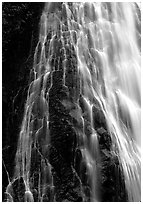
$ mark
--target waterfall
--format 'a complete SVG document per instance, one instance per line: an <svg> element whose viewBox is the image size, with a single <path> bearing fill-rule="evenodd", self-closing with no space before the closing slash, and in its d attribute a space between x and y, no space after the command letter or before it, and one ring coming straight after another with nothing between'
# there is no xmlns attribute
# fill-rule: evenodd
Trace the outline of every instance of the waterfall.
<svg viewBox="0 0 143 204"><path fill-rule="evenodd" d="M58 3L46 3L39 24L39 37L37 45L35 49L31 78L31 82L28 90L23 119L21 126L15 159L15 173L6 190L7 201L13 201L13 200L29 202L36 201L40 202L47 201L73 201L68 199L68 196L62 199L60 198L60 188L65 185L73 186L74 192L82 197L82 201L90 201L95 202L104 201L107 194L105 186L112 189L112 183L115 188L110 195L116 197L111 201L122 201L139 202L141 198L141 80L140 21L140 7L135 3L117 3L111 2L81 3ZM65 184L71 176L73 184ZM55 126L55 124L63 124L58 130ZM68 124L72 133L66 133ZM107 184L110 176L111 178L111 183ZM61 187L57 187L60 182ZM61 123L54 122L59 120Z"/></svg>

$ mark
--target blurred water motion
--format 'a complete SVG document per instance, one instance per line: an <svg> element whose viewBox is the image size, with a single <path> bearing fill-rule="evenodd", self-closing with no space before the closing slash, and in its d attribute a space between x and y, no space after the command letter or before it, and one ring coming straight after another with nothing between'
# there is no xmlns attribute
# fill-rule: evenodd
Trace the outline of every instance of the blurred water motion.
<svg viewBox="0 0 143 204"><path fill-rule="evenodd" d="M82 175L77 177L83 182L85 168L91 190L90 201L102 201L101 182L101 175L102 157L101 148L105 149L104 154L108 157L114 158L116 164L119 165L117 177L120 171L123 171L123 176L128 198L128 201L139 202L141 199L141 139L141 84L140 21L140 5L133 3L102 3L99 2L95 3L64 3L62 6L62 12L59 12L61 8L61 4L46 3L45 8L41 17L40 26L39 41L35 50L33 67L34 73L34 79L29 88L27 100L25 107L25 113L23 119L16 156L16 165L14 179L22 177L25 188L25 201L33 201L34 190L32 192L33 186L37 185L37 199L42 202L46 193L47 185L52 193L54 188L52 169L47 153L53 140L50 134L50 106L49 104L50 98L49 94L52 89L54 82L56 76L62 76L59 81L59 87L63 87L64 91L68 90L68 71L67 63L68 59L68 49L75 53L74 57L77 58L77 72L80 77L80 91L81 99L75 100L78 92L72 91L77 109L71 111L70 114L79 123L80 129L77 136L77 146L80 150L80 156L82 159L79 170ZM34 167L31 162L37 159L38 161L37 174L33 176L31 172ZM72 103L63 99L62 104L72 110ZM74 173L76 168L76 163L71 165ZM37 175L39 179L36 184L33 181ZM10 188L7 188L7 194L11 196ZM56 198L51 196L51 201L56 201ZM52 146L55 156L56 148ZM64 49L57 49L60 45ZM87 201L84 197L82 201ZM62 57L58 58L61 53ZM60 69L61 63L63 67ZM57 38L61 39L58 42ZM101 139L98 138L101 134ZM122 180L118 177L117 180Z"/></svg>
<svg viewBox="0 0 143 204"><path fill-rule="evenodd" d="M141 67L140 54L140 32L136 27L140 25L139 14L137 14L136 5L133 3L93 3L96 18L94 20L90 17L89 12L86 12L87 15L85 21L81 18L83 20L82 27L83 30L88 30L87 36L84 34L85 42L88 38L88 46L86 45L86 52L91 55L95 63L94 70L94 76L90 75L90 79L94 92L96 92L95 98L102 104L103 111L105 115L109 131L112 136L112 151L116 152L117 155L123 168L126 186L128 193L129 201L140 201L140 166L141 122L141 72L140 65ZM81 52L79 52L79 60L82 60L81 66L82 68L83 60ZM88 61L84 63L84 68L89 70ZM83 6L86 10L85 4ZM85 79L86 80L87 75L86 74ZM89 10L91 12L89 6ZM81 38L83 38L82 34Z"/></svg>

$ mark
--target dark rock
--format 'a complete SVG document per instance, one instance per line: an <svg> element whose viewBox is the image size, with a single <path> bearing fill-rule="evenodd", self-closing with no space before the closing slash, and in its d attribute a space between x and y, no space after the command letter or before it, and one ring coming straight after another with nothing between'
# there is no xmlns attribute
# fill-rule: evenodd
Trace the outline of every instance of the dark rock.
<svg viewBox="0 0 143 204"><path fill-rule="evenodd" d="M26 188L24 181L22 177L16 179L12 182L13 192L13 201L16 202L24 202L24 196Z"/></svg>

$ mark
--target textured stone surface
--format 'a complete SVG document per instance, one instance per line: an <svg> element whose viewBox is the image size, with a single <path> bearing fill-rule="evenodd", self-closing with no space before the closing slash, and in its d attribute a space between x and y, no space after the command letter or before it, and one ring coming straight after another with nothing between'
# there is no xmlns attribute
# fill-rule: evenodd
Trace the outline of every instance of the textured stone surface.
<svg viewBox="0 0 143 204"><path fill-rule="evenodd" d="M66 13L64 5L60 3L51 3L49 7L49 12L52 13L56 11L65 24L61 42L61 33L57 31L53 43L53 53L49 48L49 42L53 31L49 29L46 43L45 41L46 59L51 53L49 64L51 67L51 73L44 76L45 64L41 69L42 76L29 85L34 78L32 67L34 55L34 50L37 44L39 31L38 26L43 4L21 3L4 3L3 6L3 102L3 157L6 168L3 166L3 195L8 182L6 171L7 169L11 180L15 164L14 159L17 146L17 142L23 116L25 103L29 86L30 106L32 103L32 116L30 119L30 135L33 141L31 153L30 180L30 190L33 195L34 201L51 202L73 202L92 201L93 194L99 192L99 201L104 202L117 202L128 201L123 173L118 156L113 152L111 135L109 134L104 114L98 102L91 96L87 102L88 95L92 95L87 87L85 95L83 87L84 81L79 74L77 58L74 45L77 41L76 32L71 33L68 29L66 17L72 13ZM25 185L23 179L19 178L14 181L10 192L14 201L24 201ZM86 21L98 18L94 15L88 14L89 5L86 3L84 8L86 16ZM40 61L40 55L42 47L40 42L38 49L36 63ZM92 192L92 183L95 183L95 192ZM39 188L42 195L39 199ZM74 44L70 43L73 36ZM94 162L95 168L90 168ZM111 5L104 3L105 7ZM96 176L91 178L91 173ZM39 67L34 68L36 72ZM57 12L62 8L62 12ZM45 92L41 89L44 87ZM92 48L92 41L90 45ZM92 120L93 126L91 124Z"/></svg>
<svg viewBox="0 0 143 204"><path fill-rule="evenodd" d="M2 5L2 56L2 79L3 93L2 101L3 117L2 115L3 124L2 131L3 129L2 145L3 149L2 154L4 163L11 179L14 172L14 167L15 165L14 160L17 147L17 142L19 135L21 125L24 111L24 105L27 97L27 93L29 84L30 73L33 63L34 52L38 39L39 32L38 25L44 4L43 3L13 2L4 2ZM4 198L4 193L6 189L8 182L6 171L3 166L3 200Z"/></svg>

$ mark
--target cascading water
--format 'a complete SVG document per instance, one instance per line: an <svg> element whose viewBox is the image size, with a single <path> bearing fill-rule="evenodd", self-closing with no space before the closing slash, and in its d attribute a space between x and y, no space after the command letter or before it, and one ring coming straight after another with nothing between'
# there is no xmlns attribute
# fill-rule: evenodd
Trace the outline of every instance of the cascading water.
<svg viewBox="0 0 143 204"><path fill-rule="evenodd" d="M39 40L35 50L33 67L31 73L32 82L29 87L23 120L21 127L15 160L15 173L13 179L9 184L6 191L7 201L72 201L70 192L63 199L59 198L63 194L58 189L63 187L71 176L72 180L71 188L79 189L75 194L83 198L75 201L110 201L105 199L106 195L105 185L112 189L112 182L115 186L115 190L110 195L115 197L112 201L133 201L137 202L141 200L141 155L140 151L141 135L141 106L140 95L141 91L140 78L141 73L140 64L140 18L139 14L140 10L135 3L101 3L45 3L45 7L41 17L40 23ZM59 131L53 134L56 129L55 123L58 119L59 111L61 116L66 117L67 123L64 123L65 117L62 124L67 124L68 124L74 133L64 134L68 127L63 125ZM105 171L110 171L115 168L115 178ZM59 108L55 109L55 105L54 101L61 101ZM111 183L107 184L108 178L102 178L111 176ZM121 194L121 199L117 199L119 194ZM59 132L63 132L61 139ZM67 111L70 116L68 120ZM64 143L70 145L65 147ZM55 95L57 98L51 98ZM59 182L61 186L57 187ZM125 191L127 195L123 196ZM68 143L64 142L68 139Z"/></svg>

